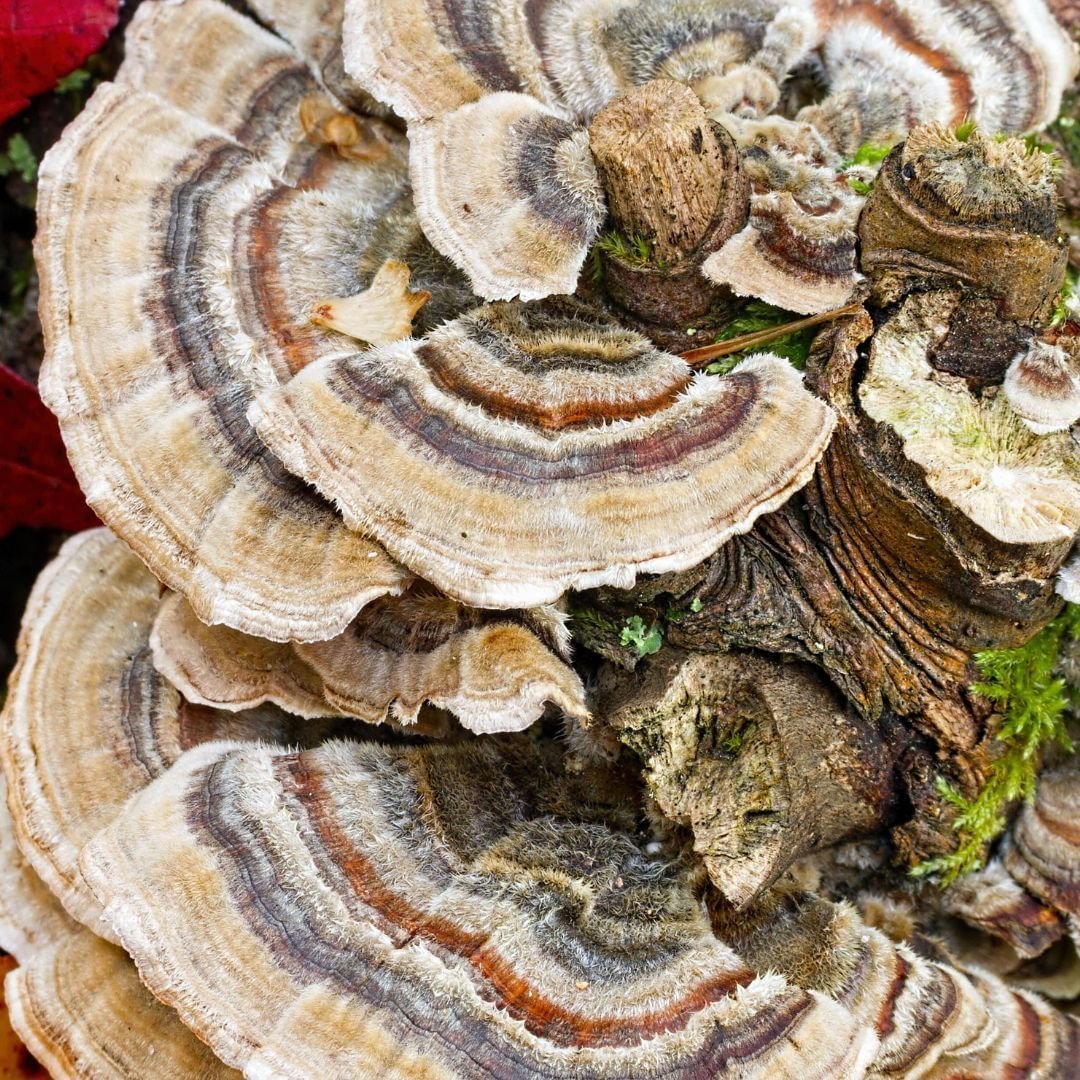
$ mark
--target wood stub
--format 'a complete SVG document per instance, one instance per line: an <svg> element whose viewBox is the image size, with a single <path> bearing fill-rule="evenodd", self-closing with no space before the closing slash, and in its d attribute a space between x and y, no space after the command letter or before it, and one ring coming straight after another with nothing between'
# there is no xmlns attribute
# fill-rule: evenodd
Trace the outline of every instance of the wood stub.
<svg viewBox="0 0 1080 1080"><path fill-rule="evenodd" d="M612 227L630 241L642 240L648 245L649 258L633 262L605 252L606 289L617 303L644 320L673 326L708 311L719 290L699 275L703 259L745 225L749 210L749 188L734 141L723 128L709 120L696 95L686 85L667 80L652 80L617 97L597 114L589 128L590 146L605 191Z"/></svg>
<svg viewBox="0 0 1080 1080"><path fill-rule="evenodd" d="M736 905L747 905L801 856L842 840L870 835L891 824L897 787L892 770L900 748L897 740L882 738L876 725L862 720L810 666L737 653L697 655L667 648L631 676L611 666L599 678L597 715L643 760L648 788L665 814L690 826L713 883Z"/></svg>
<svg viewBox="0 0 1080 1080"><path fill-rule="evenodd" d="M875 300L885 306L916 286L960 283L975 293L995 298L1001 318L1034 324L1047 320L1063 280L1069 250L1056 227L1056 208L1052 195L1023 187L1006 165L988 166L982 141L977 138L959 148L913 145L914 136L887 156L859 219L860 267L872 280ZM979 207L996 200L1004 205L991 221L950 205L940 196L936 162L947 158L950 180L959 174L967 178L967 188L979 195L970 204ZM1019 193L1002 190L1011 181Z"/></svg>

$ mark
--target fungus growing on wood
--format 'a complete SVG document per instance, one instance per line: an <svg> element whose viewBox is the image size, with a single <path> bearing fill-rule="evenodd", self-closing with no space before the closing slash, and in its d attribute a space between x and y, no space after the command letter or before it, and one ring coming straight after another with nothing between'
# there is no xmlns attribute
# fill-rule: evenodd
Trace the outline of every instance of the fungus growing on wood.
<svg viewBox="0 0 1080 1080"><path fill-rule="evenodd" d="M1072 356L1061 346L1037 340L1029 349L1014 358L1005 374L1003 390L1012 408L1032 431L1040 435L1064 430L1080 419L1080 373Z"/></svg>
<svg viewBox="0 0 1080 1080"><path fill-rule="evenodd" d="M1080 530L1080 453L1067 432L1037 436L1016 414L1006 395L975 397L961 378L937 373L927 358L933 346L944 338L948 326L949 296L925 292L906 299L900 312L874 335L868 371L858 394L869 417L888 425L903 441L905 456L923 468L928 486L996 539L1008 544L1067 542Z"/></svg>
<svg viewBox="0 0 1080 1080"><path fill-rule="evenodd" d="M243 415L253 394L316 356L345 352L340 336L307 325L310 303L342 290L341 264L359 260L383 210L399 199L406 183L400 149L372 163L351 162L302 138L299 103L320 88L299 57L280 41L213 0L193 0L182 5L146 4L133 22L127 59L116 84L105 85L42 164L37 251L42 278L42 316L49 350L41 378L42 395L58 415L75 472L99 517L128 541L161 580L187 596L202 618L276 639L325 637L341 630L367 600L401 589L408 576L375 544L342 528L334 510L284 471L259 442ZM312 220L322 221L319 235L332 238L317 259L309 259ZM263 253L269 244L276 254L268 269Z"/></svg>
<svg viewBox="0 0 1080 1080"><path fill-rule="evenodd" d="M648 854L633 830L633 805L618 801L619 787L594 776L560 780L559 758L516 735L463 745L405 750L332 742L308 754L210 745L187 755L87 850L82 866L145 976L224 1060L249 1072L402 1076L421 1069L468 1075L626 1076L730 1069L746 1077L858 1075L873 1055L875 1036L833 1003L775 976L758 976L711 932L687 862ZM200 926L197 954L189 949L196 923ZM449 1037L432 1039L432 1022Z"/></svg>
<svg viewBox="0 0 1080 1080"><path fill-rule="evenodd" d="M695 564L805 484L832 431L831 411L802 388L799 374L777 356L756 356L722 379L695 374L679 358L660 352L645 338L574 305L527 306L511 303L484 307L434 330L422 341L408 341L307 367L282 389L261 395L250 414L255 429L280 460L336 503L348 525L377 539L406 567L463 603L496 608L529 607L555 601L565 590L605 584L628 587L640 573L682 569Z"/></svg>
<svg viewBox="0 0 1080 1080"><path fill-rule="evenodd" d="M996 735L1020 715L973 681L978 652L1021 646L1060 611L1053 581L1080 528L1080 460L1069 431L1033 431L1031 358L1071 344L1056 308L1064 263L1046 155L996 135L1050 119L1075 61L1039 0L809 2L420 0L253 0L268 32L216 0L144 1L131 26L126 62L44 162L40 249L49 353L42 383L93 503L114 527L72 539L34 590L0 727L0 754L13 820L0 853L25 862L0 908L43 903L40 932L16 925L24 1028L64 1061L63 1026L123 1076L154 1074L129 1041L109 1052L103 1016L133 1007L190 1070L219 1075L201 1043L171 1041L181 1024L250 1076L563 1076L877 1077L1061 1073L1080 1050L1077 1022L1017 986L1076 994L1069 798L1049 771L985 874L939 899L901 876L948 860L965 810L994 788ZM876 857L797 892L851 838ZM154 1003L117 949L77 930L42 890L137 961ZM839 900L871 885L885 896L861 915ZM73 964L109 987L95 1013ZM973 969L979 947L1011 984ZM726 348L725 374L697 370Z"/></svg>
<svg viewBox="0 0 1080 1080"><path fill-rule="evenodd" d="M5 980L4 997L13 1027L32 1054L54 1076L76 1076L90 1080L141 1080L149 1075L167 1080L238 1080L239 1074L225 1066L183 1025L175 1012L155 999L140 980L133 962L126 953L73 921L28 864L17 847L5 801L0 796L0 947L14 955L19 965Z"/></svg>
<svg viewBox="0 0 1080 1080"><path fill-rule="evenodd" d="M20 847L36 872L75 918L107 937L112 935L76 866L82 845L115 815L128 797L170 766L186 747L215 738L248 739L306 743L325 736L333 721L300 720L272 708L236 713L190 706L154 668L148 640L159 603L159 584L132 552L105 529L97 529L74 536L38 580L25 615L18 660L0 720L0 755L8 785L8 798Z"/></svg>
<svg viewBox="0 0 1080 1080"><path fill-rule="evenodd" d="M542 615L497 616L464 607L436 594L408 593L401 597L371 603L345 632L327 641L293 645L269 642L225 628L205 626L177 594L162 600L150 638L156 667L192 702L232 710L251 708L268 701L298 716L314 717L340 713L376 724L389 721L407 731L432 734L426 706L453 714L465 729L479 733L522 730L541 717L548 702L572 717L587 717L584 688L578 675L558 653L563 643L552 638Z"/></svg>

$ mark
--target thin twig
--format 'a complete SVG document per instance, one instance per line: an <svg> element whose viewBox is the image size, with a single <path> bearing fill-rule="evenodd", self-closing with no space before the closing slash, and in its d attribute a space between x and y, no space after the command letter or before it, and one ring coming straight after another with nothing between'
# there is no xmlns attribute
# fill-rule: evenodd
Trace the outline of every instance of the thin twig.
<svg viewBox="0 0 1080 1080"><path fill-rule="evenodd" d="M767 343L778 338L842 317L856 314L862 310L862 303L853 303L841 308L817 314L789 323L743 335L711 345L701 347L679 354L681 358L694 368L701 367L718 358L736 353L755 346Z"/></svg>

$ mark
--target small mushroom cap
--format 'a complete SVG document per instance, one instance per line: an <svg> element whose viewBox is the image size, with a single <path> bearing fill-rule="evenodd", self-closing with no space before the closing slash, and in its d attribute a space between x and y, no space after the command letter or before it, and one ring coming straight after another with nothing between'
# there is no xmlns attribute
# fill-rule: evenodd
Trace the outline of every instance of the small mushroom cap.
<svg viewBox="0 0 1080 1080"><path fill-rule="evenodd" d="M190 701L231 710L248 709L268 701L299 716L315 717L341 713L375 724L390 722L406 731L429 734L425 706L449 712L467 729L479 733L522 730L540 717L549 702L573 717L588 717L584 687L573 669L528 624L466 608L437 595L406 595L389 603L373 602L344 634L328 641L294 645L268 642L222 627L209 627L199 621L184 600L175 594L162 600L151 636L155 665Z"/></svg>
<svg viewBox="0 0 1080 1080"><path fill-rule="evenodd" d="M800 376L787 362L769 355L755 356L721 379L693 373L675 356L657 352L645 338L567 305L532 306L490 305L436 329L424 342L402 342L348 358L309 366L283 389L262 395L250 414L259 434L288 467L337 503L349 525L375 537L409 568L462 603L492 608L533 607L556 600L567 588L630 587L638 573L684 569L694 565L806 483L830 436L834 419L831 409L803 389Z"/></svg>
<svg viewBox="0 0 1080 1080"><path fill-rule="evenodd" d="M271 708L237 714L188 705L154 668L148 639L159 604L160 585L131 551L104 528L73 536L38 579L27 606L18 644L18 660L0 721L0 755L8 785L8 799L20 848L37 873L75 918L107 937L111 934L78 871L77 861L82 845L117 813L128 797L166 769L185 748L217 737L306 743L324 737L334 722L299 721Z"/></svg>
<svg viewBox="0 0 1080 1080"><path fill-rule="evenodd" d="M994 859L983 869L964 876L946 891L942 898L942 909L967 923L1009 943L1020 957L1028 958L1041 955L1064 936L1065 930L1062 919L1054 910L1039 902L1008 873L1000 859Z"/></svg>
<svg viewBox="0 0 1080 1080"><path fill-rule="evenodd" d="M1005 375L1004 392L1014 410L1024 423L1037 435L1066 430L1080 418L1080 373L1077 373L1073 359L1062 347L1037 340L1027 351L1016 356L1011 363Z"/></svg>
<svg viewBox="0 0 1080 1080"><path fill-rule="evenodd" d="M927 358L928 349L946 333L947 321L939 318L938 293L912 295L897 315L878 330L873 339L868 369L859 391L862 406L871 418L890 426L902 440L906 456L924 469L927 483L934 492L957 507L984 530L1003 543L1047 543L1071 538L1080 528L1080 454L1067 433L1037 436L1020 420L1003 394L975 397L962 379L934 371Z"/></svg>
<svg viewBox="0 0 1080 1080"><path fill-rule="evenodd" d="M480 1075L502 1076L609 1077L727 1073L752 1078L861 1076L877 1040L841 1007L772 975L757 977L712 932L695 888L692 863L649 853L633 829L634 806L598 777L561 778L557 752L538 750L520 735L412 750L334 742L304 754L209 745L190 752L161 780L130 803L124 820L98 837L82 864L148 982L222 1058L250 1075L335 1076Z"/></svg>
<svg viewBox="0 0 1080 1080"><path fill-rule="evenodd" d="M1044 772L1039 779L1034 801L1023 806L1011 828L1003 862L1010 875L1030 892L1069 917L1074 933L1080 928L1080 831L1077 824L1080 819L1080 770L1074 766L1064 766Z"/></svg>
<svg viewBox="0 0 1080 1080"><path fill-rule="evenodd" d="M1066 600L1073 603L1080 603L1080 553L1077 553L1064 565L1058 575L1056 586L1056 592Z"/></svg>
<svg viewBox="0 0 1080 1080"><path fill-rule="evenodd" d="M104 85L41 165L37 250L47 354L41 377L42 395L58 417L77 477L98 515L128 541L161 580L187 596L202 618L277 639L326 637L343 629L365 601L401 589L408 577L379 547L342 527L332 508L284 471L260 443L243 416L252 394L316 356L343 352L342 337L307 324L311 302L349 286L340 265L358 263L379 218L406 190L403 149L370 163L349 161L302 138L298 103L320 89L315 78L284 43L214 0L189 0L182 4L144 4L131 24L128 55L115 83ZM328 232L348 235L322 244Z"/></svg>
<svg viewBox="0 0 1080 1080"><path fill-rule="evenodd" d="M586 132L524 94L497 93L410 128L410 167L418 217L430 242L468 274L474 291L484 299L532 299L575 291L581 267L605 217L603 198Z"/></svg>

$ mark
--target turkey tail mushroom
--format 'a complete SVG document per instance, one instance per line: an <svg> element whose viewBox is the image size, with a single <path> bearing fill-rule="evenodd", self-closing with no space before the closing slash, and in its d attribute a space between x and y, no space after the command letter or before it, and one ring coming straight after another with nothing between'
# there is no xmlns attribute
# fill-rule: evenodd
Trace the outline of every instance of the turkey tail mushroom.
<svg viewBox="0 0 1080 1080"><path fill-rule="evenodd" d="M338 721L299 720L270 707L237 714L190 705L154 668L148 640L159 605L160 585L132 552L104 528L72 537L36 582L19 637L18 660L0 720L0 751L18 843L36 872L75 918L107 937L112 935L76 867L80 847L116 814L127 798L169 767L185 748L215 738L267 740L308 745L325 737Z"/></svg>
<svg viewBox="0 0 1080 1080"><path fill-rule="evenodd" d="M457 745L406 750L334 742L307 754L206 745L185 756L86 851L83 867L147 981L224 1060L254 1075L401 1077L419 1072L472 1077L559 1077L690 1076L721 1071L748 1078L827 1078L862 1074L877 1040L841 1008L776 976L758 976L712 934L687 861L648 855L634 828L632 803L620 802L618 786L595 776L561 779L558 753L539 749L518 735Z"/></svg>
<svg viewBox="0 0 1080 1080"><path fill-rule="evenodd" d="M410 341L307 367L283 389L261 395L250 414L257 431L287 467L336 502L349 526L374 537L414 572L463 604L500 608L530 607L553 602L569 588L632 584L638 574L691 567L806 483L829 438L833 420L830 409L802 388L800 375L785 361L769 355L753 357L723 379L693 373L680 358L657 351L647 339L570 303L488 305L435 330L422 342Z"/></svg>
<svg viewBox="0 0 1080 1080"><path fill-rule="evenodd" d="M548 702L572 717L587 718L584 687L578 675L529 624L528 614L501 617L465 607L436 594L419 592L392 599L393 603L373 602L343 634L327 641L293 645L268 642L226 628L203 625L183 599L174 594L161 602L151 637L155 666L192 702L232 710L251 708L268 701L299 716L315 717L338 713L376 724L389 721L406 732L432 734L428 707L451 713L465 729L479 733L523 730L542 715Z"/></svg>
<svg viewBox="0 0 1080 1080"><path fill-rule="evenodd" d="M203 619L276 639L325 637L341 631L366 601L401 589L409 576L376 545L343 528L333 510L268 455L243 416L254 393L319 355L348 353L340 336L307 324L310 303L341 289L341 245L355 264L365 252L379 218L406 190L403 141L376 162L350 162L304 138L299 115L300 101L321 91L315 77L285 44L215 0L190 0L182 4L144 4L130 26L128 56L114 84L103 85L41 165L36 252L42 285L41 313L48 350L41 377L42 396L57 415L76 474L94 509L168 586L185 594Z"/></svg>

